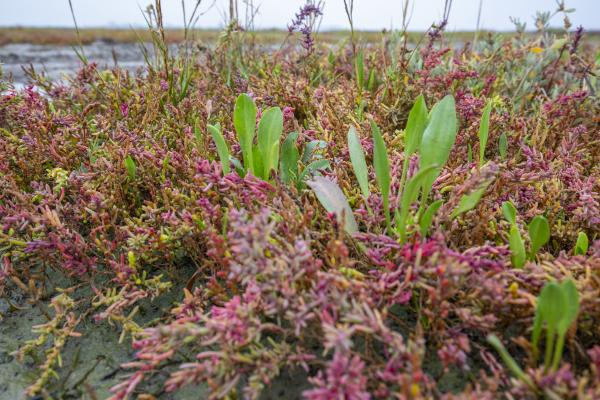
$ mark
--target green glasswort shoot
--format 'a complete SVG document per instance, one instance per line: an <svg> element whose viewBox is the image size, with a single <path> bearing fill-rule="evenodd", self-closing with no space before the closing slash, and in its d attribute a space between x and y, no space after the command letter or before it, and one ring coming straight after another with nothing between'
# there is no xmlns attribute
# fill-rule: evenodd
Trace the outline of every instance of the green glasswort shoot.
<svg viewBox="0 0 600 400"><path fill-rule="evenodd" d="M578 236L574 250L574 254L577 255L584 255L586 254L588 250L589 242L588 237L585 232L579 232Z"/></svg>
<svg viewBox="0 0 600 400"><path fill-rule="evenodd" d="M480 124L479 133L480 150L479 155L479 167L483 166L485 158L485 151L487 144L489 133L489 124L490 116L492 108L492 104L493 103L489 102L484 109Z"/></svg>
<svg viewBox="0 0 600 400"><path fill-rule="evenodd" d="M547 220L544 216L538 215L531 221L528 227L529 235L531 243L530 256L531 260L535 259L535 255L537 254L538 250L548 242L550 238L550 229L549 224Z"/></svg>
<svg viewBox="0 0 600 400"><path fill-rule="evenodd" d="M348 130L347 139L350 157L354 172L355 175L362 193L366 200L370 195L368 177L368 171L364 152L355 128L353 126Z"/></svg>
<svg viewBox="0 0 600 400"><path fill-rule="evenodd" d="M560 284L556 282L550 282L545 285L537 299L537 303L531 342L534 361L537 361L539 353L539 342L541 337L542 329L545 323L546 332L545 357L544 362L545 370L551 369L553 371L557 371L562 355L565 337L566 333L576 320L579 310L579 295L576 286L572 279L567 279Z"/></svg>
<svg viewBox="0 0 600 400"><path fill-rule="evenodd" d="M226 142L221 132L220 126L218 125L208 125L207 128L212 137L215 144L217 148L217 152L222 166L224 176L230 173L230 153Z"/></svg>
<svg viewBox="0 0 600 400"><path fill-rule="evenodd" d="M373 160L377 183L381 192L387 230L391 232L391 222L389 202L390 190L391 185L390 168L386 145L381 134L380 130L373 120L371 122L371 127L373 138L373 143L374 147L373 154Z"/></svg>

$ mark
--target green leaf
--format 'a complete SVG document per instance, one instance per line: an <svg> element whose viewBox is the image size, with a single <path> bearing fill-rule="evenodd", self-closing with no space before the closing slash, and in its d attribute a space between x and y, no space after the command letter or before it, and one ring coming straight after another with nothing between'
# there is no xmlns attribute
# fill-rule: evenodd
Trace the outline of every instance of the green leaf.
<svg viewBox="0 0 600 400"><path fill-rule="evenodd" d="M230 155L228 147L226 142L221 132L220 126L211 125L209 124L207 128L212 137L215 144L217 148L217 152L222 166L224 176L230 173Z"/></svg>
<svg viewBox="0 0 600 400"><path fill-rule="evenodd" d="M370 194L368 180L368 171L364 151L361 145L355 128L352 126L349 130L347 136L350 157L354 172L364 197L368 198Z"/></svg>
<svg viewBox="0 0 600 400"><path fill-rule="evenodd" d="M529 235L531 242L531 256L534 257L537 253L539 249L549 241L550 237L550 228L547 219L543 216L539 215L534 218L530 223L528 227Z"/></svg>
<svg viewBox="0 0 600 400"><path fill-rule="evenodd" d="M400 207L400 211L398 221L399 225L397 227L402 242L406 241L407 222L410 205L416 201L422 188L425 183L430 181L430 177L436 173L437 165L432 165L419 170L408 182L401 198Z"/></svg>
<svg viewBox="0 0 600 400"><path fill-rule="evenodd" d="M427 127L428 117L428 110L423 95L420 95L415 102L410 112L405 130L405 155L407 159L418 150L422 139L423 133Z"/></svg>
<svg viewBox="0 0 600 400"><path fill-rule="evenodd" d="M481 167L484 162L485 149L486 149L489 133L489 124L490 116L492 108L492 104L493 103L489 102L484 109L483 114L481 118L479 130L480 151L479 156L479 166Z"/></svg>
<svg viewBox="0 0 600 400"><path fill-rule="evenodd" d="M467 161L469 165L470 164L473 162L473 156L472 147L470 143L468 143Z"/></svg>
<svg viewBox="0 0 600 400"><path fill-rule="evenodd" d="M371 127L373 138L373 143L374 147L373 154L373 162L376 176L376 180L382 196L383 206L388 230L391 230L391 222L389 206L389 199L391 183L390 168L386 145L381 134L380 130L374 121L371 121Z"/></svg>
<svg viewBox="0 0 600 400"><path fill-rule="evenodd" d="M511 252L511 259L512 263L515 268L521 268L525 265L526 257L525 247L518 228L517 224L512 224L510 230L509 245Z"/></svg>
<svg viewBox="0 0 600 400"><path fill-rule="evenodd" d="M252 98L246 94L242 94L237 98L234 110L234 125L242 152L244 167L246 171L251 171L254 175L258 172L254 170L253 151L253 145L255 133L257 108Z"/></svg>
<svg viewBox="0 0 600 400"><path fill-rule="evenodd" d="M307 182L308 186L313 190L318 200L328 212L336 215L338 222L343 223L346 231L351 235L358 232L357 224L351 209L345 196L338 184L326 178L320 176L316 176L311 180Z"/></svg>
<svg viewBox="0 0 600 400"><path fill-rule="evenodd" d="M453 211L451 215L451 220L462 214L475 208L478 203L485 192L487 188L492 181L488 180L481 185L469 194L464 194L461 198L457 207Z"/></svg>
<svg viewBox="0 0 600 400"><path fill-rule="evenodd" d="M298 137L298 132L291 132L286 138L282 146L280 168L281 181L288 185L298 178L298 164L300 156L296 144Z"/></svg>
<svg viewBox="0 0 600 400"><path fill-rule="evenodd" d="M574 250L574 254L577 255L585 255L587 252L589 244L588 236L583 232L579 232L578 236Z"/></svg>
<svg viewBox="0 0 600 400"><path fill-rule="evenodd" d="M457 121L454 98L450 95L448 95L433 107L429 122L424 132L420 146L420 169L425 169L436 164L435 172L431 174L427 174L427 178L423 183L422 203L421 206L423 208L431 190L433 183L439 175L441 167L445 165L448 159L452 148L455 142L457 130Z"/></svg>
<svg viewBox="0 0 600 400"><path fill-rule="evenodd" d="M303 182L308 175L316 174L316 172L324 170L330 168L330 164L328 160L324 159L320 159L314 161L307 165L300 175L297 186L299 190L303 188L304 185Z"/></svg>
<svg viewBox="0 0 600 400"><path fill-rule="evenodd" d="M508 144L507 143L507 137L505 133L502 133L499 138L499 142L498 147L501 160L505 160L507 155L507 148Z"/></svg>
<svg viewBox="0 0 600 400"><path fill-rule="evenodd" d="M355 65L357 83L357 87L359 88L359 93L363 91L362 90L364 83L364 62L363 53L361 49L360 48L356 56Z"/></svg>
<svg viewBox="0 0 600 400"><path fill-rule="evenodd" d="M279 162L279 151L280 141L283 131L283 113L279 107L272 107L263 112L258 128L258 145L260 156L262 160L262 170L259 170L255 163L255 170L264 180L268 180L272 170L277 170Z"/></svg>
<svg viewBox="0 0 600 400"><path fill-rule="evenodd" d="M419 225L420 225L420 232L422 237L425 238L432 224L433 218L443 203L443 200L437 200L429 205L429 206L426 210L421 218Z"/></svg>
<svg viewBox="0 0 600 400"><path fill-rule="evenodd" d="M512 225L516 224L516 217L517 213L516 209L513 204L509 201L507 201L502 203L502 211L505 218L508 222Z"/></svg>
<svg viewBox="0 0 600 400"><path fill-rule="evenodd" d="M529 376L524 372L502 344L499 339L494 335L492 334L487 336L487 340L490 345L497 351L505 364L515 377L519 379L525 383L531 388L535 388L535 387Z"/></svg>
<svg viewBox="0 0 600 400"><path fill-rule="evenodd" d="M304 164L308 163L311 157L313 156L317 149L323 149L327 147L327 143L325 141L319 140L313 140L306 144L305 144L301 160L303 164Z"/></svg>
<svg viewBox="0 0 600 400"><path fill-rule="evenodd" d="M129 155L125 158L124 163L124 165L127 171L129 179L131 180L135 180L136 176L136 171L137 171L135 162L133 158Z"/></svg>
<svg viewBox="0 0 600 400"><path fill-rule="evenodd" d="M580 304L578 291L574 282L572 279L566 279L560 285L563 292L564 299L565 301L564 314L557 326L557 330L559 334L564 334L570 327L578 316Z"/></svg>

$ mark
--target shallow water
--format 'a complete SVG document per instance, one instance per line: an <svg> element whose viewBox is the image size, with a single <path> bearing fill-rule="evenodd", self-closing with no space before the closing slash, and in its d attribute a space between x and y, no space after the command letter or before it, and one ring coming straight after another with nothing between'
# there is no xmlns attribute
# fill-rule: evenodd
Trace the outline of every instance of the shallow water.
<svg viewBox="0 0 600 400"><path fill-rule="evenodd" d="M82 65L73 46L67 46L22 44L11 44L4 46L0 46L0 59L5 77L13 81L15 87L20 88L28 84L28 78L22 67L32 65L37 72L43 72L53 80L62 80L67 75L76 72ZM116 65L132 72L145 65L143 54L138 44L127 44L98 41L88 45L83 46L84 53L90 62L95 62L101 67L112 67Z"/></svg>

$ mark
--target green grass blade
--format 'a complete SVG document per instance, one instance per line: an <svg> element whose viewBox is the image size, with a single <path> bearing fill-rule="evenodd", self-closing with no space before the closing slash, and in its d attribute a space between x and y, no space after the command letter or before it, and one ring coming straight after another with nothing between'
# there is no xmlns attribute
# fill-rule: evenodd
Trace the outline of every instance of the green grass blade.
<svg viewBox="0 0 600 400"><path fill-rule="evenodd" d="M479 132L480 151L479 156L479 167L483 166L484 161L485 157L485 150L487 145L489 134L489 124L490 116L492 108L492 104L493 103L489 102L484 109L483 114L481 118Z"/></svg>
<svg viewBox="0 0 600 400"><path fill-rule="evenodd" d="M530 388L535 389L535 386L530 378L521 368L508 352L497 337L492 334L487 336L487 340L490 345L496 350L502 359L505 364L515 377L527 384Z"/></svg>
<svg viewBox="0 0 600 400"><path fill-rule="evenodd" d="M373 156L373 162L377 181L382 197L387 229L391 232L391 223L389 201L391 181L390 172L390 168L386 145L381 134L380 130L373 120L371 123L371 127L373 138L374 151Z"/></svg>
<svg viewBox="0 0 600 400"><path fill-rule="evenodd" d="M356 177L362 193L365 198L368 198L370 194L368 180L368 170L363 149L361 145L355 128L353 126L348 130L347 138L351 162L353 167L354 173Z"/></svg>
<svg viewBox="0 0 600 400"><path fill-rule="evenodd" d="M207 128L212 137L215 144L217 148L217 152L222 166L224 176L230 173L230 153L226 142L222 134L219 126L212 125L208 125Z"/></svg>

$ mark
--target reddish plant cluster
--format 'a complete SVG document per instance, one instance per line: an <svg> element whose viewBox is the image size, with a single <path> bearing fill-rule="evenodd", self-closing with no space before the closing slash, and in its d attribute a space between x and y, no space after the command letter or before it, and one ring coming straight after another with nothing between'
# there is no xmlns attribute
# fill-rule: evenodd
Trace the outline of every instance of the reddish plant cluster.
<svg viewBox="0 0 600 400"><path fill-rule="evenodd" d="M233 64L223 55L227 42L192 65L189 91L174 105L168 75L154 69L147 75L89 65L65 85L40 80L22 90L11 90L0 95L0 296L26 293L35 303L47 298L46 275L50 269L75 281L71 292L91 286L95 297L70 304L69 312L116 324L136 351L135 359L123 366L127 373L113 389L114 400L148 392L148 382L158 380L166 393L201 384L212 398L259 398L282 374L293 372L307 383L301 395L310 400L392 398L533 398L543 393L564 397L595 398L599 396L600 308L596 299L600 284L600 145L597 139L599 103L591 90L581 88L581 65L593 62L578 33L566 47L580 49L559 57L555 48L532 52L533 43L510 39L486 41L478 51L452 49L438 44L442 33L436 32L423 52L414 54L416 62L390 67L397 54L390 37L383 49L364 47L364 61L375 76L372 88L362 91L362 110L356 111L353 59L347 48L328 54L317 45L310 69L298 61L303 55L292 49L272 55L247 47ZM403 153L402 136L410 104L421 93L430 105L449 93L456 98L460 129L447 165L433 186L433 198L446 200L433 222L433 235L402 244L386 231L382 199L377 193L363 199L353 176L344 133L356 124L369 159L374 147L367 137L369 117L380 126L388 146L392 173L390 204L396 207ZM284 185L276 176L267 182L235 170L225 176L206 124L219 122L235 158L240 159L232 116L234 101L241 91L250 92L261 110L275 104L284 109L285 131L299 130L297 145L304 148L319 139L327 144L316 151L332 165L324 174L336 180L350 199L361 232L351 237L320 205L310 191ZM547 280L573 277L582 300L577 329L572 330L560 370L549 373L533 363L528 339L537 296ZM552 240L522 269L512 268L507 223L502 217L501 204L509 199L517 206L520 225L543 213L550 223ZM484 338L494 331L522 364L536 390L514 378ZM132 310L152 298L175 296L168 312L144 326ZM476 166L480 117L486 102L494 103L484 167ZM490 181L478 205L458 218L449 217L463 195ZM591 239L586 255L574 255L572 250L581 231ZM296 29L321 10L303 9L291 28ZM408 176L415 174L419 158L412 156ZM75 330L75 314L69 314L68 332ZM506 138L506 155L500 149L501 135ZM44 391L37 383L29 393Z"/></svg>

